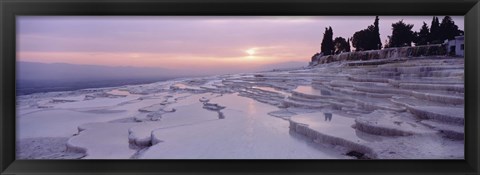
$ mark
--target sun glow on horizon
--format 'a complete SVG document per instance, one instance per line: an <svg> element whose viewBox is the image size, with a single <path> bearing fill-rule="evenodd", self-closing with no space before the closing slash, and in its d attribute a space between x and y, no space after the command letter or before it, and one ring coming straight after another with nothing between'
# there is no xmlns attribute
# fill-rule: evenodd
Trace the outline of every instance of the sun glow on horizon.
<svg viewBox="0 0 480 175"><path fill-rule="evenodd" d="M251 48L245 51L249 56L252 56L256 54L256 48Z"/></svg>

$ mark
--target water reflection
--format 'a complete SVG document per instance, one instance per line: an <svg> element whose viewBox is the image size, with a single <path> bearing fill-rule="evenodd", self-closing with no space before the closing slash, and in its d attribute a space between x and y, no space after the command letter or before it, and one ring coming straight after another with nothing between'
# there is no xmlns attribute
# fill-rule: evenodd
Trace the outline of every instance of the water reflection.
<svg viewBox="0 0 480 175"><path fill-rule="evenodd" d="M321 92L320 94L319 90L315 89L311 86L298 86L294 91L306 94L319 95L321 95Z"/></svg>
<svg viewBox="0 0 480 175"><path fill-rule="evenodd" d="M332 94L332 92L324 88L319 88L317 87L315 88L311 86L299 86L293 91L306 94L317 95L331 96Z"/></svg>
<svg viewBox="0 0 480 175"><path fill-rule="evenodd" d="M117 89L113 89L115 90L112 90L106 93L114 95L127 96L132 94L128 91Z"/></svg>
<svg viewBox="0 0 480 175"><path fill-rule="evenodd" d="M325 119L325 121L331 121L332 117L332 113L324 113Z"/></svg>
<svg viewBox="0 0 480 175"><path fill-rule="evenodd" d="M324 116L325 114L325 121L332 121L332 115L333 117L332 113L323 113ZM324 89L320 89L320 94L325 95L332 95L332 93L329 93L331 92Z"/></svg>
<svg viewBox="0 0 480 175"><path fill-rule="evenodd" d="M254 86L251 88L258 89L265 91L273 92L286 96L290 95L289 93L282 91L274 89L276 88L268 87Z"/></svg>

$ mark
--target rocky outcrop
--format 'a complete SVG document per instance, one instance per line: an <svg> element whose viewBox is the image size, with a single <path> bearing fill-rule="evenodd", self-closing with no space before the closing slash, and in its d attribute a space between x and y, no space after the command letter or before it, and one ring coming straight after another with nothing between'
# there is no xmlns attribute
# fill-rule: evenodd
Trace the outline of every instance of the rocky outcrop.
<svg viewBox="0 0 480 175"><path fill-rule="evenodd" d="M337 55L330 55L324 56L321 54L315 54L312 58L311 63L310 61L310 66L316 66L316 65L328 63L340 61L355 61L362 60L360 61L370 60L393 59L413 57L432 56L443 56L447 54L445 46L440 44L435 45L431 45L410 47L406 47L388 48L380 50L361 51L355 52L349 52L341 53ZM389 63L389 60L384 62Z"/></svg>

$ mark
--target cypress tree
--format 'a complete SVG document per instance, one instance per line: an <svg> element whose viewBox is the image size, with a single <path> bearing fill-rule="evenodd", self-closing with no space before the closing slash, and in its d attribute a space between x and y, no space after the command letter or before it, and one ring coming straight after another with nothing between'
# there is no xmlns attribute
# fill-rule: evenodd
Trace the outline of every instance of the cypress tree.
<svg viewBox="0 0 480 175"><path fill-rule="evenodd" d="M330 39L329 42L330 40L328 47L329 50L332 55L335 50L335 46L333 42L333 30L330 26L329 28L329 35Z"/></svg>
<svg viewBox="0 0 480 175"><path fill-rule="evenodd" d="M350 41L350 37L349 39L348 37L347 42L346 52L350 52L351 51L350 46L351 48Z"/></svg>
<svg viewBox="0 0 480 175"><path fill-rule="evenodd" d="M443 42L440 37L439 34L440 30L439 32L440 24L438 19L435 15L432 20L432 22L430 28L430 34L428 42L436 44L441 43Z"/></svg>
<svg viewBox="0 0 480 175"><path fill-rule="evenodd" d="M373 42L371 48L380 49L381 49L382 45L380 37L379 28L379 18L380 17L376 16L374 24L373 37Z"/></svg>
<svg viewBox="0 0 480 175"><path fill-rule="evenodd" d="M330 26L329 28L325 28L325 31L321 45L321 51L323 54L324 55L329 55L333 54L334 50L333 35L333 30Z"/></svg>

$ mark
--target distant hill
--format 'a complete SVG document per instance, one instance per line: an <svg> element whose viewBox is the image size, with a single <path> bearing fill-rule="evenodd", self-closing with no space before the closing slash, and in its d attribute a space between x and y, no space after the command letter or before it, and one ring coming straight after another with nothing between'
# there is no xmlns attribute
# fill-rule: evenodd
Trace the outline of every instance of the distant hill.
<svg viewBox="0 0 480 175"><path fill-rule="evenodd" d="M17 95L21 95L41 92L64 91L68 91L89 88L96 88L149 83L182 77L192 76L182 71L160 68L121 67L90 65L80 65L61 63L53 63L17 62Z"/></svg>
<svg viewBox="0 0 480 175"><path fill-rule="evenodd" d="M210 72L203 72L200 70L189 70L160 68L144 67L120 67L110 66L88 65L81 65L62 63L48 63L26 62L17 62L17 80L41 81L46 80L55 80L59 81L72 80L78 81L89 80L105 80L128 79L144 79L173 78L191 76L207 75L215 73L212 69ZM298 62L293 61L289 62L285 62L265 65L248 68L244 70L229 69L223 70L218 70L219 75L223 72L227 73L246 72L267 71L275 69L296 68L307 66L308 62ZM228 71L234 71L232 72L226 72Z"/></svg>
<svg viewBox="0 0 480 175"><path fill-rule="evenodd" d="M141 79L150 78L169 78L187 75L178 71L162 68L151 68L129 67L116 67L110 66L88 65L81 65L61 63L47 63L25 62L17 62L17 79L20 80L95 80L130 79L143 78Z"/></svg>

